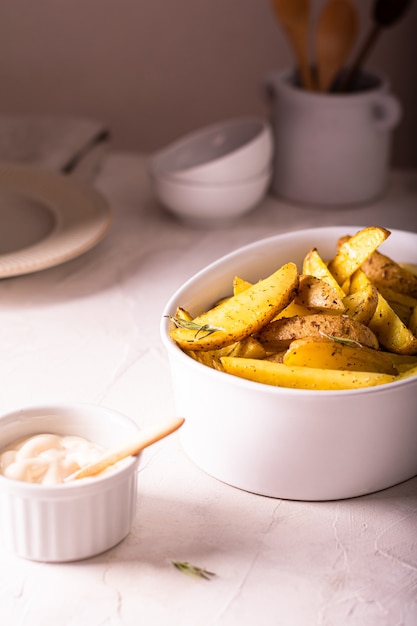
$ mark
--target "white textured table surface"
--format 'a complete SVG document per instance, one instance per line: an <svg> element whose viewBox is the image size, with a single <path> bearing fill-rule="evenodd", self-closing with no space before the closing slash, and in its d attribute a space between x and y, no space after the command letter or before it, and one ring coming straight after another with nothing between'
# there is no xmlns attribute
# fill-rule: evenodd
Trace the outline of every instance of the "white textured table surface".
<svg viewBox="0 0 417 626"><path fill-rule="evenodd" d="M417 622L417 478L376 494L346 501L315 503L275 500L235 490L206 475L188 460L174 435L145 451L140 471L137 515L132 532L119 546L95 558L72 564L37 564L12 556L0 546L0 624L7 626L136 626L140 624L180 626L198 625L369 626L415 626ZM0 413L31 404L74 401L98 403L128 414L142 426L174 413L167 359L159 338L160 315L167 298L191 274L219 256L251 241L287 230L324 225L372 224L417 231L417 172L398 172L392 175L386 197L370 206L336 211L293 207L270 197L251 214L224 231L201 231L182 226L155 204L148 185L143 157L126 154L111 154L96 184L113 206L114 218L110 233L97 247L75 260L49 270L0 282ZM216 572L211 581L186 576L173 567L171 560L186 561Z"/></svg>

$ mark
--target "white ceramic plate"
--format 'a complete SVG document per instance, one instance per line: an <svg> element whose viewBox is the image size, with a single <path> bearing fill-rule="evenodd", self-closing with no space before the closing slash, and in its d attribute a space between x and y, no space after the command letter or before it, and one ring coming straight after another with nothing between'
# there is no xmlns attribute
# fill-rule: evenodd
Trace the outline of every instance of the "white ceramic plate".
<svg viewBox="0 0 417 626"><path fill-rule="evenodd" d="M97 191L70 178L44 170L17 165L0 164L0 278L30 273L55 266L78 256L96 245L104 236L109 228L111 217L110 209L106 201Z"/></svg>

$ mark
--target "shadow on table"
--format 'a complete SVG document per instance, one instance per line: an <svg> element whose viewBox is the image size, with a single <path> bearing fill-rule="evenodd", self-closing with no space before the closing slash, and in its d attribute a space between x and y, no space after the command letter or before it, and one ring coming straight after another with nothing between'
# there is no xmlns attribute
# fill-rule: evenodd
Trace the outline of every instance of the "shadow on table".
<svg viewBox="0 0 417 626"><path fill-rule="evenodd" d="M212 562L227 554L226 560L254 558L264 542L278 545L295 532L311 522L314 528L320 527L325 540L332 542L335 519L350 526L356 516L358 521L374 520L371 524L384 524L397 510L403 523L415 527L412 520L417 512L417 476L396 486L365 496L340 501L312 502L288 501L247 494L254 502L248 502L246 497L234 496L236 490L232 489L230 499L208 499L195 502L163 499L151 496L139 497L137 516L132 532L123 542L111 550L84 563L112 563L139 562L156 569L165 569L172 560L189 561L198 566L204 566L207 561ZM307 545L315 540L308 533L304 537L302 532L299 539Z"/></svg>

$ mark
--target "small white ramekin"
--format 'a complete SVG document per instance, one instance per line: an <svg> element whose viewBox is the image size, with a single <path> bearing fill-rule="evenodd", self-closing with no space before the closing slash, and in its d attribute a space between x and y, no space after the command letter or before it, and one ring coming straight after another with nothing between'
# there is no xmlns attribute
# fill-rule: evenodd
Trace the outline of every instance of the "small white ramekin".
<svg viewBox="0 0 417 626"><path fill-rule="evenodd" d="M0 474L0 540L5 548L24 558L37 561L60 562L84 559L98 554L116 545L130 532L136 511L138 455L113 471L94 478L70 482L61 485L47 486L8 479ZM98 406L86 404L62 404L25 408L0 416L0 450L17 439L45 432L67 435L79 435L107 449L122 444L138 434L139 428L132 420L114 411Z"/></svg>

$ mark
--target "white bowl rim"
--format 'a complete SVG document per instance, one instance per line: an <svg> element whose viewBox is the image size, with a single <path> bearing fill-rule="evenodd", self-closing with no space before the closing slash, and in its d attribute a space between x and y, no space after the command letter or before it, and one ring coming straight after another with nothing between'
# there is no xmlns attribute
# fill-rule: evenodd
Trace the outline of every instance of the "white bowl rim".
<svg viewBox="0 0 417 626"><path fill-rule="evenodd" d="M157 171L151 171L150 173L155 183L168 184L185 191L188 190L199 191L197 190L208 191L213 189L220 190L231 190L245 188L263 182L272 176L273 172L273 164L270 163L256 174L238 180L215 182L198 182L191 180L179 179L167 172Z"/></svg>
<svg viewBox="0 0 417 626"><path fill-rule="evenodd" d="M105 475L93 477L91 480L71 481L55 485L46 485L17 480L13 480L0 474L0 490L3 483L10 489L12 484L16 490L33 490L34 494L54 497L68 490L76 491L81 490L85 491L91 488L95 491L102 482L112 482L124 477L124 474L132 472L132 465L138 466L140 458L140 454L138 454L120 467ZM60 403L28 405L16 408L0 414L0 428L1 430L3 420L10 419L34 411L54 411L58 412L62 410L74 409L79 410L102 410L122 419L126 424L130 424L140 430L136 423L129 417L115 410L102 406L91 403L81 402L58 402Z"/></svg>
<svg viewBox="0 0 417 626"><path fill-rule="evenodd" d="M338 236L342 236L342 230L346 235L346 229L356 229L357 232L366 226L349 224L337 226L328 226L288 231L260 239L240 247L220 257L195 273L182 284L172 295L164 307L160 324L160 333L163 344L169 353L190 367L204 368L206 375L211 377L215 380L224 380L225 373L213 369L187 356L170 338L168 333L169 325L168 316L173 314L177 305L182 306L177 302L182 292L186 290L201 277L231 259L245 252L264 245L275 240L291 239L294 235L323 234L338 232ZM273 386L241 378L229 374L230 384L234 384L238 388L247 388L260 391L269 395L279 397L283 395L303 397L328 397L333 396L340 397L372 394L379 395L395 388L416 384L417 378L411 377L385 384L357 389L331 390L310 390ZM415 236L417 241L417 233L396 229L389 229L392 235L398 234Z"/></svg>
<svg viewBox="0 0 417 626"><path fill-rule="evenodd" d="M224 159L233 156L249 145L255 140L261 136L264 132L271 133L271 125L267 118L261 116L251 115L231 118L210 124L185 134L175 139L166 146L152 153L148 160L152 170L175 174L185 173L196 168L203 168L220 162ZM191 165L175 169L160 168L159 160L166 158L171 152L175 152L194 141L212 133L230 127L240 126L248 124L258 124L258 130L254 136L248 141L237 146L232 150L214 159Z"/></svg>

